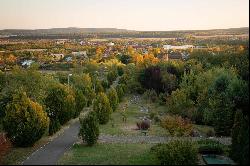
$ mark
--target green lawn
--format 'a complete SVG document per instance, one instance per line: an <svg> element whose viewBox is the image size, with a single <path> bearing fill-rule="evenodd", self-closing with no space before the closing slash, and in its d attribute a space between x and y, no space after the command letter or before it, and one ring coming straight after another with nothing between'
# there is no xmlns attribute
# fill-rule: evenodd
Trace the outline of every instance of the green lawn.
<svg viewBox="0 0 250 166"><path fill-rule="evenodd" d="M142 133L138 130L136 130L136 122L140 121L139 120L139 117L149 116L149 113L141 112L140 111L140 106L146 106L150 108L149 110L152 111L158 111L158 107L160 110L164 109L164 106L157 106L159 105L153 103L149 104L144 100L142 99L137 103L139 104L128 104L128 109L127 107L126 112L127 120L125 124L123 121L123 117L121 113L125 104L128 103L129 99L131 99L131 96L126 96L123 101L123 102L120 103L118 108L111 116L113 120L111 120L105 125L101 125L100 128L100 132L104 134L117 135L142 135ZM157 124L151 123L151 126L149 130L148 135L161 136L169 136L168 132L161 127Z"/></svg>
<svg viewBox="0 0 250 166"><path fill-rule="evenodd" d="M74 145L70 151L66 153L65 154L59 161L58 164L69 165L154 165L158 164L158 162L154 155L150 153L150 148L154 145L146 144L97 144L92 147L90 147L83 145Z"/></svg>

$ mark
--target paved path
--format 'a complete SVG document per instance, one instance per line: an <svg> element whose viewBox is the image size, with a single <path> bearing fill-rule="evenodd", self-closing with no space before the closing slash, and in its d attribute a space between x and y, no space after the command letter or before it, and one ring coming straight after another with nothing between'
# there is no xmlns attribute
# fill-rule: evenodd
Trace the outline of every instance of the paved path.
<svg viewBox="0 0 250 166"><path fill-rule="evenodd" d="M78 120L77 122L74 123L60 135L44 146L39 149L35 152L28 158L23 162L23 165L55 165L61 156L78 140L78 134L80 125Z"/></svg>
<svg viewBox="0 0 250 166"><path fill-rule="evenodd" d="M98 141L101 143L164 143L173 140L189 140L194 141L204 139L206 138L198 137L169 137L151 136L127 136L105 135L101 134ZM231 138L229 137L221 137L223 138L218 137L210 138L210 139L219 141L219 142L226 145L230 145L231 143Z"/></svg>

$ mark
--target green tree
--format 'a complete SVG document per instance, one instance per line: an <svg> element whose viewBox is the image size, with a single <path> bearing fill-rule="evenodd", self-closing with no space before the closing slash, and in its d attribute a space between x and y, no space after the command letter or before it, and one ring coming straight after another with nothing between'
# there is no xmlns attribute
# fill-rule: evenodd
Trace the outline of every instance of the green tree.
<svg viewBox="0 0 250 166"><path fill-rule="evenodd" d="M48 94L46 98L45 99L46 110L50 119L50 128L49 133L52 134L58 130L60 129L60 124L62 125L64 124L72 118L75 114L75 98L72 90L67 87L63 85L59 84L59 85L52 87L48 92Z"/></svg>
<svg viewBox="0 0 250 166"><path fill-rule="evenodd" d="M49 125L49 119L47 116L46 112L44 112L42 106L41 106L37 103L30 100L24 92L20 92L16 94L13 94L13 98L11 102L7 104L6 114L3 125L8 137L9 137L11 141L14 145L23 147L30 146L31 146L43 136L47 129Z"/></svg>
<svg viewBox="0 0 250 166"><path fill-rule="evenodd" d="M110 88L110 89L107 94L108 97L110 102L110 105L114 113L116 111L119 101L119 100L116 90L114 88Z"/></svg>
<svg viewBox="0 0 250 166"><path fill-rule="evenodd" d="M112 110L111 106L110 108L110 103L108 98L105 93L102 92L98 94L96 100L94 100L93 107L93 109L97 114L98 119L100 124L105 124L109 121Z"/></svg>
<svg viewBox="0 0 250 166"><path fill-rule="evenodd" d="M80 114L80 113L87 104L87 98L86 98L81 90L75 90L76 98L75 96L76 104L76 110L74 118L78 117Z"/></svg>
<svg viewBox="0 0 250 166"><path fill-rule="evenodd" d="M85 116L80 118L80 130L79 134L82 138L84 142L85 140L89 146L90 146L94 145L97 141L99 136L99 126L98 119L95 112L93 111L88 112Z"/></svg>
<svg viewBox="0 0 250 166"><path fill-rule="evenodd" d="M234 125L232 131L232 143L230 155L234 161L238 162L240 164L244 165L248 165L249 163L249 118L248 116L243 114L241 110L237 110L236 115L235 113Z"/></svg>

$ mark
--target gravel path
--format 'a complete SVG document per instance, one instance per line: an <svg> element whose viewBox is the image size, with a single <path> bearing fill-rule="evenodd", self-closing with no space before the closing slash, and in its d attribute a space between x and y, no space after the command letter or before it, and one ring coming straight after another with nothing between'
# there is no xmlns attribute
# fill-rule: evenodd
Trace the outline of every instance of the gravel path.
<svg viewBox="0 0 250 166"><path fill-rule="evenodd" d="M78 136L79 128L80 126L79 121L77 121L74 123L60 135L47 144L42 147L35 152L23 162L23 165L55 165L61 156L78 140Z"/></svg>
<svg viewBox="0 0 250 166"><path fill-rule="evenodd" d="M164 143L173 140L190 140L194 141L203 139L205 138L199 137L168 137L150 136L124 136L100 135L99 140L100 143ZM216 140L223 144L228 145L232 144L231 143L231 138L227 137L220 138L216 137L214 138L209 138L215 140Z"/></svg>

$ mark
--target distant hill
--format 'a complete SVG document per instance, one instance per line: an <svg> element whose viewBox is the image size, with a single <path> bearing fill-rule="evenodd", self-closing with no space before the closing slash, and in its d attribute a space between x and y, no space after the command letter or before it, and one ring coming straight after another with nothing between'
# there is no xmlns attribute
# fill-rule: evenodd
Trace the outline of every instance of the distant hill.
<svg viewBox="0 0 250 166"><path fill-rule="evenodd" d="M147 38L167 38L184 37L187 35L201 36L218 35L249 35L249 27L236 28L224 29L200 30L189 30L167 31L138 31L122 29L112 28L77 28L71 27L69 28L63 28L41 29L30 30L26 29L10 29L0 30L0 37L5 37L25 39L30 39L47 38L51 39L62 38L81 38L88 37L93 38L91 37L108 38L124 37Z"/></svg>
<svg viewBox="0 0 250 166"><path fill-rule="evenodd" d="M0 30L0 34L3 35L27 35L25 34L29 35L34 34L34 35L47 34L73 34L90 33L110 33L114 32L115 33L132 32L131 30L112 28L53 28L51 29L37 29L33 30L23 29L10 29Z"/></svg>

